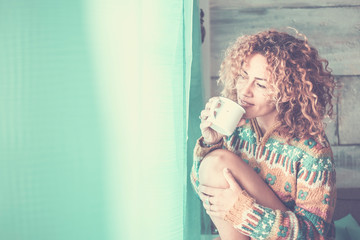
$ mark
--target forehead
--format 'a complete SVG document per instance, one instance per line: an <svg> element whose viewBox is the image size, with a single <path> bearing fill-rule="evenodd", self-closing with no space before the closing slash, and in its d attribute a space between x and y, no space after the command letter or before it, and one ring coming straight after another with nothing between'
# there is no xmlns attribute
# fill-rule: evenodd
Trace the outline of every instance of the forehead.
<svg viewBox="0 0 360 240"><path fill-rule="evenodd" d="M267 75L268 69L267 71L268 65L266 58L263 55L259 54L254 54L252 55L251 55L246 59L244 63L243 68L248 74L256 75L256 77L264 77Z"/></svg>

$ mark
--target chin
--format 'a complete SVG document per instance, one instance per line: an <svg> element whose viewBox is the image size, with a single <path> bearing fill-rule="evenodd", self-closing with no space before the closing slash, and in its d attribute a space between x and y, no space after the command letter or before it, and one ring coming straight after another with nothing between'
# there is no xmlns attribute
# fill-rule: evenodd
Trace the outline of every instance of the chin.
<svg viewBox="0 0 360 240"><path fill-rule="evenodd" d="M245 119L252 119L256 117L257 116L253 116L245 114L243 117Z"/></svg>

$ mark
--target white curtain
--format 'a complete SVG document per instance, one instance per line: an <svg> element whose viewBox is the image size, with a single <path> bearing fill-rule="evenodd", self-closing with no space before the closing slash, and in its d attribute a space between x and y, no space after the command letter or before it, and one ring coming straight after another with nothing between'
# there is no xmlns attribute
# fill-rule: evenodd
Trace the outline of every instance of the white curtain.
<svg viewBox="0 0 360 240"><path fill-rule="evenodd" d="M89 27L92 43L94 66L97 71L97 81L101 105L104 128L107 134L105 138L108 154L106 173L109 188L108 205L111 227L111 233L115 239L183 239L183 204L186 149L186 100L185 77L186 71L184 51L184 1L126 1L98 0L89 4Z"/></svg>

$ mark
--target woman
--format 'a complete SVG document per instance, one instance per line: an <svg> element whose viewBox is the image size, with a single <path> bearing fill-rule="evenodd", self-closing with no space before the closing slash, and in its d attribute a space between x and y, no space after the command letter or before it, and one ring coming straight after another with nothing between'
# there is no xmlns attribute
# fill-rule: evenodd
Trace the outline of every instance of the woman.
<svg viewBox="0 0 360 240"><path fill-rule="evenodd" d="M239 103L247 112L232 135L227 137L220 134L210 128L211 123L207 120L209 109L214 98L209 100L200 116L202 137L198 140L194 150L194 160L191 178L195 190L203 202L204 207L219 231L222 240L255 239L333 239L335 235L334 225L332 220L336 197L334 164L331 149L324 132L323 118L327 115L332 115L332 101L335 84L334 78L327 68L328 62L320 58L316 49L310 46L306 39L298 39L286 33L271 30L248 36L241 37L228 49L221 65L219 82L224 85L222 95Z"/></svg>

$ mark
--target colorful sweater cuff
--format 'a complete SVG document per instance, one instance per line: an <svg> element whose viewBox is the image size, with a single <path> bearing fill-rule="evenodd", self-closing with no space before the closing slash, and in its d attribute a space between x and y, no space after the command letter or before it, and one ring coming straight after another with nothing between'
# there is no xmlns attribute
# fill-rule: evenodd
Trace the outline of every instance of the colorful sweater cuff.
<svg viewBox="0 0 360 240"><path fill-rule="evenodd" d="M248 195L248 194L244 189L233 206L228 212L225 217L225 220L229 222L235 226L244 223L245 221L249 221L249 217L247 215L248 210L252 208L255 202L255 199L254 199Z"/></svg>
<svg viewBox="0 0 360 240"><path fill-rule="evenodd" d="M222 148L223 144L223 139L221 139L219 143L216 144L211 146L212 147L206 147L202 144L203 142L203 137L202 137L198 139L194 150L194 156L198 157L196 158L201 158L205 157L205 155L212 151L216 149Z"/></svg>
<svg viewBox="0 0 360 240"><path fill-rule="evenodd" d="M225 220L229 222L240 232L245 235L253 237L257 239L264 239L271 235L272 230L273 231L274 223L276 226L276 216L281 214L279 210L274 211L268 208L264 208L255 202L255 199L249 196L246 191L243 191L238 200L234 205L229 211L227 215L225 216ZM279 212L276 214L275 212Z"/></svg>

